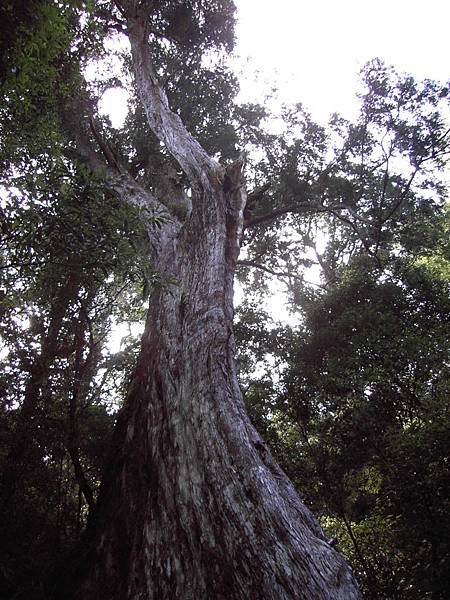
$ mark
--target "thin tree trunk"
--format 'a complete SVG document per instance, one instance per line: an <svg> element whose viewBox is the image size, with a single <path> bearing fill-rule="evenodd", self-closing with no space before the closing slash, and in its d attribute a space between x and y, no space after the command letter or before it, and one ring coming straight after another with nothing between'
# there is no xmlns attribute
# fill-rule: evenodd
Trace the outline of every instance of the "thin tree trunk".
<svg viewBox="0 0 450 600"><path fill-rule="evenodd" d="M26 459L30 452L36 451L33 435L34 419L39 410L42 399L48 385L51 366L58 354L58 340L66 313L69 306L78 293L79 281L77 274L70 272L65 283L62 283L50 308L49 325L45 336L42 341L40 352L36 355L29 371L29 377L25 386L22 403L17 418L17 424L15 434L5 461L5 466L0 478L0 484L4 490L2 494L3 506L7 506L13 497L18 483L23 476L26 463Z"/></svg>
<svg viewBox="0 0 450 600"><path fill-rule="evenodd" d="M277 465L247 417L236 375L232 321L233 278L242 222L243 196L238 186L227 186L227 194L219 184L201 199L202 210L195 210L181 229L167 227L160 249L161 269L176 282L153 292L137 370L115 433L114 448L100 496L96 517L91 532L93 544L76 598L117 600L308 599L357 599L357 589L345 560L327 544L318 524L300 500L291 483Z"/></svg>
<svg viewBox="0 0 450 600"><path fill-rule="evenodd" d="M358 542L354 534L350 523L346 516L345 512L341 507L340 514L343 521L348 534L353 545L354 549L362 568L365 573L369 588L374 598L379 598L377 589L378 588L377 581L375 574L371 567L371 565L367 562Z"/></svg>
<svg viewBox="0 0 450 600"><path fill-rule="evenodd" d="M87 328L87 318L82 307L74 336L74 343L75 349L74 356L72 388L69 393L68 428L67 450L71 459L75 477L79 487L79 491L84 495L90 512L95 508L95 500L93 492L86 477L82 464L80 453L79 426L79 408L80 396L86 393L93 378L95 373L95 366L98 362L95 358L96 350L94 341L91 338L88 354L85 360L83 360L83 354L85 341L85 332Z"/></svg>

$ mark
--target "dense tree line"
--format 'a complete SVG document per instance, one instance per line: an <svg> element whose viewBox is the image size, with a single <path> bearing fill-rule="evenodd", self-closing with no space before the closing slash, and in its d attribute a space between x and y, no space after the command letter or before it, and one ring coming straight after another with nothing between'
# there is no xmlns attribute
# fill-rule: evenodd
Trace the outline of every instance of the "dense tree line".
<svg viewBox="0 0 450 600"><path fill-rule="evenodd" d="M267 107L234 102L239 84L225 62L233 43L233 2L57 2L30 0L2 6L0 137L1 198L0 333L3 349L0 367L0 502L1 506L0 597L44 600L82 590L77 597L98 597L112 560L114 575L104 597L201 597L219 597L227 585L232 598L246 597L246 584L261 590L262 597L349 598L356 590L340 553L349 559L364 598L444 599L449 587L449 422L450 278L449 211L442 173L448 156L447 86L402 75L376 60L361 71L360 114L353 123L334 114L326 127L316 124L302 105L287 107L277 116L282 132L274 133ZM97 105L104 90L121 85L129 91L129 112L123 128L114 129ZM183 550L178 566L173 553L143 560L145 543L165 539L157 528L146 542L137 534L159 520ZM235 317L239 383L256 434L243 416L234 376L231 294L234 269L246 296ZM295 325L281 325L262 307L274 280L283 283ZM130 335L114 354L107 344L116 323L144 323L147 303L150 307L143 342ZM108 39L126 35L133 51L119 50L108 70ZM273 455L325 530L324 535L273 460ZM104 70L94 82L86 78L86 65L103 60ZM276 520L268 494L278 499L289 523ZM198 569L189 583L187 552ZM311 558L302 556L294 536L300 536ZM324 583L311 583L315 569L322 570ZM274 566L270 554L277 543L281 549ZM197 315L215 315L224 312L212 323ZM145 588L141 575L154 568ZM242 542L243 524L253 530Z"/></svg>

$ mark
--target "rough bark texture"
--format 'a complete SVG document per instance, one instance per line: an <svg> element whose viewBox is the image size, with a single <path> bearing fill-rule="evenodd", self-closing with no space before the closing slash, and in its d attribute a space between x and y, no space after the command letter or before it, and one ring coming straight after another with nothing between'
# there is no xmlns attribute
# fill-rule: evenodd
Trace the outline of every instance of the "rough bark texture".
<svg viewBox="0 0 450 600"><path fill-rule="evenodd" d="M91 546L75 595L78 600L140 600L357 599L357 589L345 559L328 545L319 527L249 421L236 376L233 330L233 278L240 242L246 198L240 161L225 168L214 161L188 132L179 117L170 110L167 99L156 78L146 29L148 4L130 0L122 0L118 4L127 21L136 88L152 130L187 175L193 196L185 196L185 210L172 211L172 221L164 223L155 236L155 253L162 280L175 282L153 291L139 360L126 402L118 420L112 452L89 537ZM172 209L165 199L149 199L151 210ZM136 194L134 184L127 182L124 200ZM147 201L143 192L138 203Z"/></svg>
<svg viewBox="0 0 450 600"><path fill-rule="evenodd" d="M89 559L92 569L81 590L78 598L115 599L294 599L356 599L357 590L345 560L327 544L316 521L301 502L288 479L276 464L247 417L236 375L232 326L233 273L238 251L244 196L237 181L226 194L220 186L209 188L214 197L204 196L182 229L167 231L160 250L167 273L175 277L178 284L155 292L151 300L140 360L116 431L113 455L99 502L95 552Z"/></svg>

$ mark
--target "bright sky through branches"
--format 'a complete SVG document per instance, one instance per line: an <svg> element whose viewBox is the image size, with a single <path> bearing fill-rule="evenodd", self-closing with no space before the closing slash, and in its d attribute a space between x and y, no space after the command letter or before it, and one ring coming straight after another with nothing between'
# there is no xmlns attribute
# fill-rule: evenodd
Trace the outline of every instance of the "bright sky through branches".
<svg viewBox="0 0 450 600"><path fill-rule="evenodd" d="M235 0L238 8L237 45L236 52L240 57L237 63L243 72L239 100L261 102L271 88L277 88L279 101L286 104L302 102L316 120L325 123L332 112L337 112L348 118L355 116L357 111L356 93L358 89L360 69L371 59L380 58L397 70L412 73L417 79L428 78L444 81L450 77L450 55L448 39L448 25L450 21L450 2L446 0L381 0L374 2L363 0L277 0L276 4L271 0ZM275 280L271 288L275 298L268 299L267 308L276 317L288 322L291 318L283 301L283 285ZM311 271L306 279L318 280L318 273Z"/></svg>
<svg viewBox="0 0 450 600"><path fill-rule="evenodd" d="M235 0L238 10L236 68L242 72L240 100L262 102L271 88L277 88L279 99L286 104L302 102L316 120L325 122L333 111L350 118L356 109L355 94L358 88L358 72L366 62L374 58L380 58L400 71L409 72L419 79L430 78L445 81L450 77L450 54L448 38L448 28L450 21L450 0L378 0L374 2L366 0L276 0ZM105 94L103 105L115 126L122 126L126 113L126 91L114 89ZM283 284L274 281L271 292L277 297L277 317L286 320L290 318L282 298ZM257 70L259 82L253 77ZM122 334L127 332L124 324Z"/></svg>
<svg viewBox="0 0 450 600"><path fill-rule="evenodd" d="M375 2L364 0L276 0L235 0L238 8L237 51L242 58L251 59L245 68L251 71L241 82L243 97L257 100L263 89L253 83L251 75L256 68L269 84L279 88L281 100L286 103L302 101L315 118L324 122L330 113L335 111L351 117L360 68L370 59L380 58L400 71L406 71L419 78L430 78L446 81L450 76L450 51L448 31L450 20L450 1L443 0L379 0Z"/></svg>
<svg viewBox="0 0 450 600"><path fill-rule="evenodd" d="M278 88L280 99L285 103L303 102L315 119L324 122L332 111L350 117L355 108L355 94L358 84L358 71L369 59L380 58L400 71L406 71L418 78L430 78L445 81L450 77L450 50L448 38L448 29L450 21L450 0L379 0L375 2L364 0L277 0L276 4L271 0L235 0L238 11L237 42L237 69L242 71L240 99L260 102L272 87ZM119 128L125 119L127 96L125 90L111 89L104 96L102 103L104 112L110 114L113 124ZM255 83L254 72L259 71L259 83Z"/></svg>

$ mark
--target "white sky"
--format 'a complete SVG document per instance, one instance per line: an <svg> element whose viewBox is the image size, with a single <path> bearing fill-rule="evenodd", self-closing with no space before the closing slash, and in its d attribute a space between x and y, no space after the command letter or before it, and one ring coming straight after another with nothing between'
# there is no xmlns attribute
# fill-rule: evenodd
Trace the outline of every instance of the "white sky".
<svg viewBox="0 0 450 600"><path fill-rule="evenodd" d="M235 0L238 11L236 60L237 68L244 72L240 79L241 89L240 100L262 101L266 93L274 86L278 88L280 100L286 103L302 102L318 121L326 121L331 112L338 112L350 118L355 108L355 94L358 84L358 71L368 60L378 57L402 71L409 72L419 78L430 78L445 81L450 78L450 0L379 0L375 1L356 0ZM104 112L110 114L113 124L118 127L122 125L126 114L126 90L112 89L105 94L101 105ZM259 82L254 81L257 70Z"/></svg>
<svg viewBox="0 0 450 600"><path fill-rule="evenodd" d="M237 51L243 58L251 58L248 64L250 71L241 81L242 97L252 97L256 100L261 94L261 88L252 82L252 73L256 68L267 81L280 89L280 97L285 103L302 101L316 119L324 121L333 110L351 117L359 69L370 59L380 57L401 71L407 71L420 78L447 80L450 76L450 0L379 0L375 2L364 0L235 0L238 8Z"/></svg>

